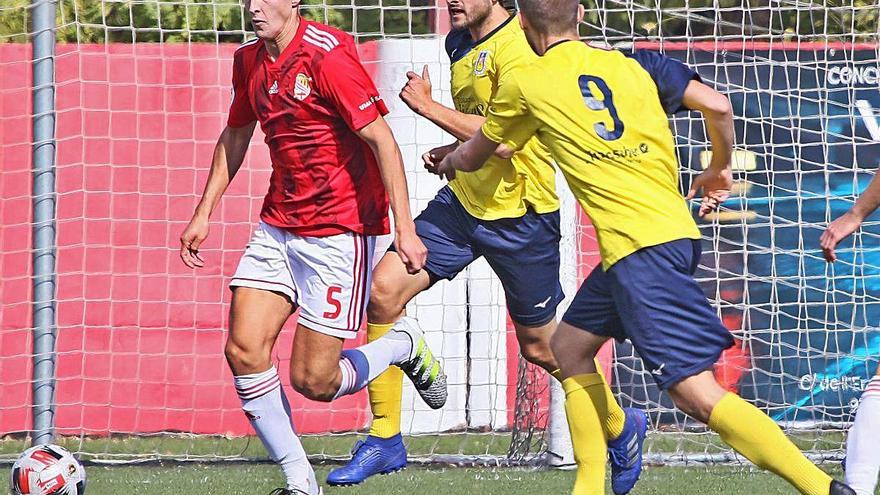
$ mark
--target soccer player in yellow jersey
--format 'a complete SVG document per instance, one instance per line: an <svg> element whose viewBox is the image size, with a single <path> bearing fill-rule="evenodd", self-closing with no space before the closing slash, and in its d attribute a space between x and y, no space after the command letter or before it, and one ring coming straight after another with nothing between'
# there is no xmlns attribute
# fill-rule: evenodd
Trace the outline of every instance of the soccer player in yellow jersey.
<svg viewBox="0 0 880 495"><path fill-rule="evenodd" d="M491 158L481 170L462 174L442 189L415 221L417 233L428 249L428 259L424 271L411 275L395 253L387 254L375 268L368 312L368 339L377 339L395 325L418 325L418 321L403 316L406 303L441 279L451 279L477 258L484 256L502 282L522 354L528 360L557 375L559 369L548 344L556 326L556 307L564 297L559 280L559 202L555 192L555 173L548 150L535 139L528 140L512 158ZM460 140L466 140L483 126L489 103L501 80L513 71L538 61L515 17L497 0L451 0L447 1L453 29L446 39L446 48L451 61L453 110L433 101L427 68L419 75L412 73L400 96L408 106ZM391 472L406 466L406 451L400 437L401 373L393 368L368 385L373 418L369 437L356 445L351 462L328 475L330 485L354 485L377 473ZM615 492L628 493L641 472L641 447L646 429L646 417L642 411L619 408L608 386L604 386L610 411L597 436L609 438ZM456 147L457 143L426 152L424 159L427 167L433 167Z"/></svg>
<svg viewBox="0 0 880 495"><path fill-rule="evenodd" d="M510 74L500 82L484 127L434 169L445 176L478 169L498 149L517 150L536 135L547 147L596 228L603 263L584 282L553 338L552 347L563 373L567 415L586 419L590 431L598 431L606 412L607 398L592 358L608 338L630 339L660 388L666 390L680 409L717 432L723 440L754 463L785 478L804 495L854 494L810 462L767 415L718 384L711 369L723 350L734 342L693 277L701 252L699 231L678 188L677 161L666 114L685 109L701 111L714 150L710 167L694 180L688 198L703 190L702 215L726 200L733 180L729 165L734 134L731 108L727 99L700 82L698 75L682 64L653 52L638 52L630 58L617 51L594 49L579 41L577 25L584 12L577 0L519 0L520 18L530 44L541 57L533 64ZM583 432L583 425L570 424L578 470L573 494L604 495L605 439Z"/></svg>

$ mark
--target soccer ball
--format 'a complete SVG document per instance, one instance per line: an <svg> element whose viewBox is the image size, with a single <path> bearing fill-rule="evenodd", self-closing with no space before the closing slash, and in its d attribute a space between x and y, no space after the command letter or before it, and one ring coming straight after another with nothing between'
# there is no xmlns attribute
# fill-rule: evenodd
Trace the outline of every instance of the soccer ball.
<svg viewBox="0 0 880 495"><path fill-rule="evenodd" d="M68 451L61 447L54 445L43 445L33 447L22 453L13 466L11 478L11 495L81 495L85 494L86 477L84 468Z"/></svg>

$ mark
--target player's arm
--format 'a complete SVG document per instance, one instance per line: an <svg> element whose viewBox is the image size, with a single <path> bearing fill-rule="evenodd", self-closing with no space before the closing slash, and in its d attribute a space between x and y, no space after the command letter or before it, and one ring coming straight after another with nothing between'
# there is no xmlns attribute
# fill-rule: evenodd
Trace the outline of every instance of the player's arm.
<svg viewBox="0 0 880 495"><path fill-rule="evenodd" d="M400 94L400 98L415 112L431 121L436 125L453 136L461 142L466 141L477 133L487 120L484 116L464 113L445 106L433 99L431 80L427 65L424 65L421 76L413 71L407 73L407 82ZM519 57L514 54L504 54L496 53L492 63L500 59L505 61L499 66L492 65L487 71L486 77L491 79L493 87L497 87L500 79L509 71L521 66L525 57ZM446 50L452 64L456 62L454 55L457 50L466 51L470 44L468 31L452 31L446 38ZM499 149L498 156L507 160L512 156L512 152L504 153Z"/></svg>
<svg viewBox="0 0 880 495"><path fill-rule="evenodd" d="M396 235L394 241L397 252L411 274L422 270L427 257L427 250L416 234L409 203L409 196L401 152L389 126L383 117L388 110L373 82L360 62L353 44L346 44L329 51L316 72L315 81L321 94L333 103L340 116L352 131L369 145L377 161L383 183L388 194L395 223Z"/></svg>
<svg viewBox="0 0 880 495"><path fill-rule="evenodd" d="M442 129L463 142L475 135L486 121L485 117L477 115L466 114L445 106L433 99L432 92L432 86L427 65L424 65L421 76L411 71L407 73L408 81L401 92L400 97L408 107L421 116L426 118ZM512 151L506 148L499 148L496 155L504 159L509 159L514 155Z"/></svg>
<svg viewBox="0 0 880 495"><path fill-rule="evenodd" d="M406 266L409 273L413 274L419 272L424 266L427 255L427 249L416 234L414 223L411 214L408 190L402 156L391 130L386 121L380 116L376 120L360 129L357 133L371 148L377 160L383 183L388 194L395 224L396 233L394 242L399 256Z"/></svg>
<svg viewBox="0 0 880 495"><path fill-rule="evenodd" d="M683 93L682 101L683 107L700 112L703 116L711 145L712 157L708 168L691 182L692 183L686 199L693 199L701 188L703 191L703 199L700 209L701 216L715 209L728 198L733 181L731 163L734 135L734 129L732 109L727 97L697 80L691 80Z"/></svg>
<svg viewBox="0 0 880 495"><path fill-rule="evenodd" d="M433 99L432 92L432 86L428 66L424 65L421 75L409 70L406 75L408 80L399 95L402 101L412 110L419 115L426 118L442 129L461 141L466 141L477 132L486 120L484 116L467 114L445 106Z"/></svg>
<svg viewBox="0 0 880 495"><path fill-rule="evenodd" d="M456 171L471 172L480 169L493 154L509 156L524 146L537 131L539 123L530 113L516 75L512 74L502 82L490 105L487 121L476 134L447 156L432 172L450 179L454 177Z"/></svg>
<svg viewBox="0 0 880 495"><path fill-rule="evenodd" d="M231 181L241 167L256 125L256 118L249 101L244 63L244 51L238 51L235 55L233 64L233 96L226 127L221 134L215 147L208 179L200 201L190 221L181 236L180 258L189 268L204 267L204 261L199 254L199 247L209 234L209 219Z"/></svg>
<svg viewBox="0 0 880 495"><path fill-rule="evenodd" d="M628 56L639 63L655 82L660 102L667 114L672 114L686 110L693 110L701 112L705 120L712 149L712 159L709 167L695 178L687 195L687 199L692 199L702 190L702 201L699 213L703 216L714 210L729 197L733 181L730 163L732 153L734 133L732 112L728 98L703 83L697 73L679 61L656 52L644 50L636 52Z"/></svg>
<svg viewBox="0 0 880 495"><path fill-rule="evenodd" d="M452 152L446 155L438 164L429 167L426 162L426 169L430 172L450 180L454 179L456 171L468 172L472 172L480 169L485 163L496 151L500 145L486 137L481 130L470 139L459 146Z"/></svg>
<svg viewBox="0 0 880 495"><path fill-rule="evenodd" d="M820 238L820 244L826 261L831 262L837 261L835 250L839 242L857 230L864 220L880 207L880 174L875 174L869 185L849 211L832 222L825 231Z"/></svg>
<svg viewBox="0 0 880 495"><path fill-rule="evenodd" d="M204 267L204 261L199 254L199 246L207 238L209 231L209 218L232 180L240 168L242 164L255 128L256 121L239 128L226 127L221 134L215 147L212 162L207 181L201 199L196 208L191 220L181 235L181 245L180 256L183 262L190 268Z"/></svg>

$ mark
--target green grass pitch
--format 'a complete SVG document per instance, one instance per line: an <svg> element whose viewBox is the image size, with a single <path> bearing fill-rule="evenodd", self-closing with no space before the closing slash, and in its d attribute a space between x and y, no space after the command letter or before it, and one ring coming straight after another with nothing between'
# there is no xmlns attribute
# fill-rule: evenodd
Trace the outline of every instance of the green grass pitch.
<svg viewBox="0 0 880 495"><path fill-rule="evenodd" d="M283 483L277 467L269 464L195 464L187 465L107 467L103 466L88 466L87 495L150 494L198 495L211 494L236 495L265 495ZM553 495L570 493L574 475L572 471L527 470L500 468L411 468L392 475L376 477L357 487L325 488L325 495L399 494L454 495ZM796 493L787 484L771 475L740 467L688 468L666 467L648 467L632 495L771 495ZM322 482L331 466L319 466L316 471ZM8 484L9 471L4 470L1 481ZM840 472L832 470L833 475L840 478Z"/></svg>
<svg viewBox="0 0 880 495"><path fill-rule="evenodd" d="M147 494L152 495L266 495L273 489L282 485L282 477L277 467L267 463L152 463L146 464L109 466L93 463L86 467L88 478L87 495ZM410 468L392 475L376 477L357 487L325 488L325 495L399 494L404 495L564 495L570 493L574 478L574 471L476 467L468 468L434 466ZM761 495L794 494L795 490L775 476L740 465L707 467L696 465L689 467L647 467L632 495ZM155 459L154 455L195 458L208 454L221 457L265 458L266 454L258 440L251 438L228 439L211 437L177 438L170 436L120 437L91 439L60 438L55 441L73 451L84 452L102 452L102 459ZM408 437L409 452L416 456L434 452L456 452L470 454L503 454L509 445L509 435L469 434L414 437ZM304 436L303 442L307 452L345 458L357 435ZM707 436L681 443L673 443L662 434L653 434L646 444L646 451L693 450L700 453L719 442L713 436ZM0 494L8 486L11 462L29 445L24 439L0 438ZM323 464L316 467L317 476L322 485L332 465ZM840 445L841 436L826 432L822 437L830 446ZM823 466L836 478L842 478L838 463ZM799 444L823 447L818 441L795 438Z"/></svg>

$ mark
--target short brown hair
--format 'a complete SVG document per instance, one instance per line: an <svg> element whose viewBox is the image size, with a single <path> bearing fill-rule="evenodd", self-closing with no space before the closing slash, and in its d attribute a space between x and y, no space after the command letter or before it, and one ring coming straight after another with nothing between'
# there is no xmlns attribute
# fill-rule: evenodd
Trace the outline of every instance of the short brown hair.
<svg viewBox="0 0 880 495"><path fill-rule="evenodd" d="M549 34L562 34L577 28L579 0L519 0L518 4L521 12L538 31Z"/></svg>

